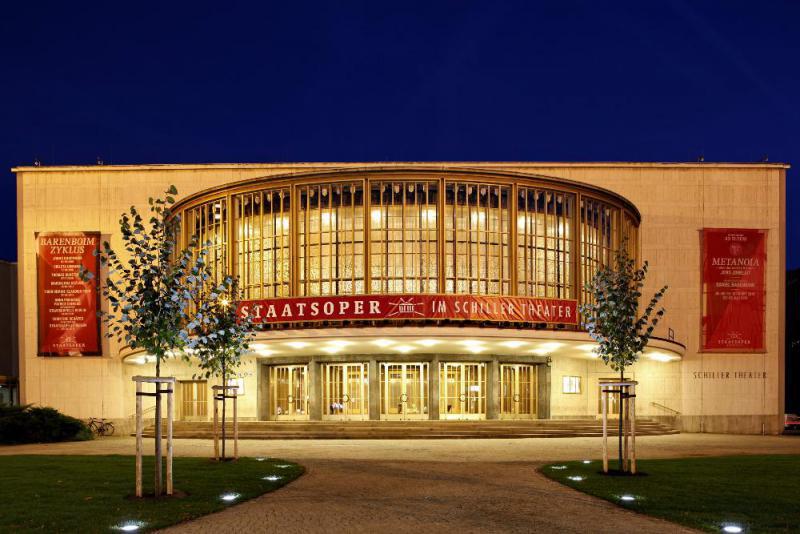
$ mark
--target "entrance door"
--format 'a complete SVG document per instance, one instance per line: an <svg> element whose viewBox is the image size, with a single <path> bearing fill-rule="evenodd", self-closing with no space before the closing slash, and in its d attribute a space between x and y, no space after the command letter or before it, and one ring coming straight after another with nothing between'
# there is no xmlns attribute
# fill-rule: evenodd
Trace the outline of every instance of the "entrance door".
<svg viewBox="0 0 800 534"><path fill-rule="evenodd" d="M511 419L527 419L536 418L537 413L536 376L536 366L521 364L501 364L501 417Z"/></svg>
<svg viewBox="0 0 800 534"><path fill-rule="evenodd" d="M270 415L275 420L304 420L308 419L307 365L291 365L287 366L271 366L269 379L270 389Z"/></svg>
<svg viewBox="0 0 800 534"><path fill-rule="evenodd" d="M341 364L324 364L323 369L323 419L366 420L369 414L368 389L368 363L343 363Z"/></svg>
<svg viewBox="0 0 800 534"><path fill-rule="evenodd" d="M205 421L207 418L207 381L179 381L181 405L180 403L180 419L186 421Z"/></svg>
<svg viewBox="0 0 800 534"><path fill-rule="evenodd" d="M485 390L486 368L484 363L447 363L440 363L440 419L485 419L486 407Z"/></svg>
<svg viewBox="0 0 800 534"><path fill-rule="evenodd" d="M428 419L428 363L381 363L381 419Z"/></svg>

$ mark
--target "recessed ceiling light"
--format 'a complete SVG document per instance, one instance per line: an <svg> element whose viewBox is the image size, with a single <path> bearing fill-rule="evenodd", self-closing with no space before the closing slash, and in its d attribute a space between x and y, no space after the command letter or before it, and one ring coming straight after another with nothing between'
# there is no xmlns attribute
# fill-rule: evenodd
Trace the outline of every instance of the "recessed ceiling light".
<svg viewBox="0 0 800 534"><path fill-rule="evenodd" d="M307 347L311 344L310 343L302 341L290 341L292 342L287 342L286 345L292 348L297 349L302 349Z"/></svg>
<svg viewBox="0 0 800 534"><path fill-rule="evenodd" d="M339 352L343 350L345 348L341 346L331 345L333 346L327 346L322 348L322 350L330 354L334 354Z"/></svg>
<svg viewBox="0 0 800 534"><path fill-rule="evenodd" d="M416 348L410 345L399 345L392 347L392 349L402 353L407 353L415 349L413 348Z"/></svg>
<svg viewBox="0 0 800 534"><path fill-rule="evenodd" d="M274 351L267 349L258 349L260 350L256 350L256 353L262 356L269 356L275 354L275 351Z"/></svg>
<svg viewBox="0 0 800 534"><path fill-rule="evenodd" d="M392 345L396 343L393 340L382 338L378 339L376 339L371 342L374 345L384 348Z"/></svg>
<svg viewBox="0 0 800 534"><path fill-rule="evenodd" d="M483 341L472 339L466 339L461 341L460 340L460 344L467 347L474 346L479 346L483 344Z"/></svg>
<svg viewBox="0 0 800 534"><path fill-rule="evenodd" d="M597 344L593 344L589 343L591 344L585 344L579 345L576 347L577 349L589 352L593 352L598 346Z"/></svg>
<svg viewBox="0 0 800 534"><path fill-rule="evenodd" d="M469 346L468 345L467 350L473 353L478 353L482 352L486 350L486 347L477 345L472 345L474 346Z"/></svg>
<svg viewBox="0 0 800 534"><path fill-rule="evenodd" d="M535 349L531 350L531 353L541 356L544 356L548 354L549 352L548 350L540 348Z"/></svg>
<svg viewBox="0 0 800 534"><path fill-rule="evenodd" d="M351 345L352 343L353 342L341 339L330 340L329 343L330 345L335 346L343 347Z"/></svg>
<svg viewBox="0 0 800 534"><path fill-rule="evenodd" d="M649 358L656 361L664 362L668 362L672 360L672 356L662 353L656 352L649 355Z"/></svg>
<svg viewBox="0 0 800 534"><path fill-rule="evenodd" d="M421 340L416 340L415 343L419 344L426 347L431 347L439 344L443 341L436 339L419 339Z"/></svg>
<svg viewBox="0 0 800 534"><path fill-rule="evenodd" d="M267 347L268 346L262 343L250 343L249 345L253 350L266 349Z"/></svg>
<svg viewBox="0 0 800 534"><path fill-rule="evenodd" d="M515 349L523 346L527 344L526 342L518 340L507 340L509 341L504 341L499 343L500 345L511 349Z"/></svg>
<svg viewBox="0 0 800 534"><path fill-rule="evenodd" d="M563 346L565 344L558 342L546 342L548 343L543 343L539 345L539 348L546 350L551 352Z"/></svg>

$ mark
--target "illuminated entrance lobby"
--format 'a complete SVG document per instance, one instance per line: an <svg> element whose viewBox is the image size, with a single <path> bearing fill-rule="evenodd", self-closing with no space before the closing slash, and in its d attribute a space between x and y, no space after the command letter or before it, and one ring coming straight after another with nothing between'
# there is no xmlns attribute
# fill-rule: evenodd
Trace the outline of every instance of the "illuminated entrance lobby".
<svg viewBox="0 0 800 534"><path fill-rule="evenodd" d="M623 242L638 255L640 212L621 196L596 188L546 177L486 172L435 172L410 170L333 173L254 180L199 192L181 201L176 208L184 223L184 240L195 234L207 245L210 262L216 273L232 272L240 277L245 297L238 312L251 318L258 332L240 380L256 420L297 421L544 419L595 416L597 384L613 374L595 359L592 342L580 328L577 307L586 294L579 289ZM679 395L679 363L684 347L671 341L657 338L634 371L641 382L656 376L659 388L641 388L662 406L674 405ZM185 419L197 419L198 393L198 384L184 390ZM130 355L130 362L142 361L142 355ZM180 365L168 370L180 377Z"/></svg>

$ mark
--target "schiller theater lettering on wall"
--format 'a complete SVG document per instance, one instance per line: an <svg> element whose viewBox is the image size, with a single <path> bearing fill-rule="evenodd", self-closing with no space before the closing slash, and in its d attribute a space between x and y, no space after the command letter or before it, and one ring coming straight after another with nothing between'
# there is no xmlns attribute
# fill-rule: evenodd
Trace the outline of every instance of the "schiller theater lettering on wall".
<svg viewBox="0 0 800 534"><path fill-rule="evenodd" d="M20 367L21 402L52 406L76 417L104 417L124 425L135 411L132 376L153 373L153 358L104 338L98 347L93 313L102 303L92 285L78 283L77 267L92 260L84 250L46 252L43 235L53 244L98 236L120 249L119 215L131 205L143 206L171 185L177 186L184 244L195 234L205 244L213 272L239 275L245 298L237 311L252 318L257 337L238 372L240 418L247 420L332 420L595 419L599 413L598 385L616 375L593 354L594 343L581 328L577 309L587 296L584 283L623 246L650 265L646 294L667 283L666 315L649 347L629 373L638 382L637 415L672 423L683 431L773 433L782 429L784 349L785 164L557 163L324 163L18 167ZM197 380L195 366L176 357L162 364L162 374L177 376L177 418L203 422L211 417L211 381ZM55 300L54 287L68 292Z"/></svg>

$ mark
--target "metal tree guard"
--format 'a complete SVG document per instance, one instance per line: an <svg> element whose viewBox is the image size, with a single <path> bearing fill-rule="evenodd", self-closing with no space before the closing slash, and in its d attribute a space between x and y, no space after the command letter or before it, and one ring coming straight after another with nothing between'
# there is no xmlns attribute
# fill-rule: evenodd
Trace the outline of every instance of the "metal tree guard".
<svg viewBox="0 0 800 534"><path fill-rule="evenodd" d="M623 434L624 440L623 455L621 459L621 471L626 471L630 470L631 474L636 474L635 431L635 401L636 397L635 390L638 381L618 381L614 382L605 382L600 385L603 437L603 472L608 474L608 404L610 394L618 394L620 399L619 405L623 420Z"/></svg>
<svg viewBox="0 0 800 534"><path fill-rule="evenodd" d="M161 399L162 394L167 394L167 451L166 474L166 495L173 495L173 489L173 398L176 378L172 377L154 377L134 376L132 379L136 384L136 497L142 497L143 492L142 487L143 419L142 400L144 396L155 397L156 408L155 413L155 465L154 492L156 497L161 496L162 482L162 457L161 450L162 432ZM142 383L150 383L155 384L155 392L142 392ZM162 390L162 384L166 384L167 388Z"/></svg>
<svg viewBox="0 0 800 534"><path fill-rule="evenodd" d="M234 459L238 459L238 424L237 409L238 385L212 385L214 406L213 426L214 444L214 456L215 460L220 460L219 447L219 402L225 399L233 399L233 416L234 448ZM223 442L223 459L224 457L224 440ZM223 420L222 424L224 428L225 423ZM227 393L230 389L233 393Z"/></svg>

